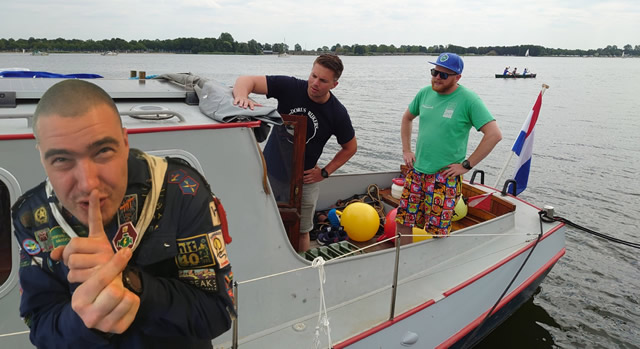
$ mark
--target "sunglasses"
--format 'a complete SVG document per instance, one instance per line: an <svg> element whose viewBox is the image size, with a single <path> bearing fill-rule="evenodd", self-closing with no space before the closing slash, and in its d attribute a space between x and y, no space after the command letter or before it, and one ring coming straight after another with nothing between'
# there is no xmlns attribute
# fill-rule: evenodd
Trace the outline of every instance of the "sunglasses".
<svg viewBox="0 0 640 349"><path fill-rule="evenodd" d="M435 77L439 75L442 80L446 80L450 76L459 75L455 73L448 73L440 71L435 70L435 68L432 68L431 70L431 74L434 78Z"/></svg>

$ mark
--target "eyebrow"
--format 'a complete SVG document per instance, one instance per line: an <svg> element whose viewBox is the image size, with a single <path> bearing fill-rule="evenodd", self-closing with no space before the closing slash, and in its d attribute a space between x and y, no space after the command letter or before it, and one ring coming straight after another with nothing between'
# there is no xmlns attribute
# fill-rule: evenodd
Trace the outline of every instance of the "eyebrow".
<svg viewBox="0 0 640 349"><path fill-rule="evenodd" d="M91 151L101 147L108 144L118 145L119 143L115 138L108 136L94 142L87 146L87 150ZM77 153L68 150L66 149L54 148L46 151L44 155L44 159L46 160L54 156L61 155L73 155Z"/></svg>

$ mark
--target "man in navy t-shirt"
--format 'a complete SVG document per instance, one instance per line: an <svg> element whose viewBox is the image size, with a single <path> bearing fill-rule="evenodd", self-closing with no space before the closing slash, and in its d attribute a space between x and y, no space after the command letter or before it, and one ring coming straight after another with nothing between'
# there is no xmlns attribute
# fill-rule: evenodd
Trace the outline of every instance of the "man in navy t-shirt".
<svg viewBox="0 0 640 349"><path fill-rule="evenodd" d="M308 81L286 76L242 76L237 79L233 90L234 104L240 107L253 109L256 103L249 98L250 93L264 94L269 98L276 98L278 102L278 112L282 114L303 115L307 117L307 133L306 140L300 232L299 251L306 251L309 247L309 233L313 228L313 216L319 193L319 182L326 178L349 160L357 151L357 142L348 112L342 104L330 91L338 85L338 80L343 70L343 65L338 55L324 54L315 59ZM341 147L330 162L321 168L317 164L326 143L333 134ZM278 146L278 140L287 137L286 126L279 126L274 128L265 147L265 156L268 160L271 154ZM279 170L272 165L269 169L270 173Z"/></svg>

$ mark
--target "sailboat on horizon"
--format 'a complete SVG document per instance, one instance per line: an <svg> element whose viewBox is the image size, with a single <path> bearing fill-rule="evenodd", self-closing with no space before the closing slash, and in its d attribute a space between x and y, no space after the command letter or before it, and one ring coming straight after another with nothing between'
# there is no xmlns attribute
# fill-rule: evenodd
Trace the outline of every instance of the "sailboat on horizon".
<svg viewBox="0 0 640 349"><path fill-rule="evenodd" d="M525 53L525 57L529 57L529 49L527 49Z"/></svg>
<svg viewBox="0 0 640 349"><path fill-rule="evenodd" d="M287 58L289 57L288 51L286 43L286 37L284 40L283 47L282 53L281 51L278 55L278 57Z"/></svg>

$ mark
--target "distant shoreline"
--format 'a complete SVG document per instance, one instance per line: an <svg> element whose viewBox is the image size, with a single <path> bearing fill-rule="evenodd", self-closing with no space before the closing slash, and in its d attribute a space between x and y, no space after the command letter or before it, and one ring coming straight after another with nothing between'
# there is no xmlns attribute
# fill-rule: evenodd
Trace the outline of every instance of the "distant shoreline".
<svg viewBox="0 0 640 349"><path fill-rule="evenodd" d="M372 56L437 55L445 51L467 56L521 56L540 57L544 56L557 57L640 57L640 45L627 44L622 47L611 45L596 49L570 49L552 48L531 44L508 46L473 46L465 47L451 44L445 45L426 45L362 44L323 46L315 49L304 49L297 43L291 46L281 42L271 43L260 43L255 40L244 42L237 42L230 33L223 32L216 38L180 38L160 40L132 40L128 41L118 38L100 40L54 39L39 38L19 39L0 39L0 52L27 53L33 52L52 53L100 53L109 51L117 53L170 53L193 54L233 54L248 55L279 54L286 53L290 55L317 55L323 53L330 53L347 56Z"/></svg>
<svg viewBox="0 0 640 349"><path fill-rule="evenodd" d="M174 54L197 55L233 55L256 56L277 56L277 53L267 54L254 54L231 52L201 52L197 53L177 52L117 52L117 55L132 55L143 54L147 55L154 54ZM438 56L440 53L370 53L362 55L350 53L339 53L340 56L363 57L378 57L401 56ZM529 56L532 57L565 57L602 58L638 58L638 56L630 56L595 55L546 55L544 56ZM45 51L49 54L75 54L102 55L102 52L88 51ZM523 57L525 56L511 55L483 54L459 54L464 57ZM287 53L291 56L317 56L324 53L335 53L333 52L321 52L310 51L304 52ZM0 50L0 54L9 54L32 55L31 51L27 52Z"/></svg>

